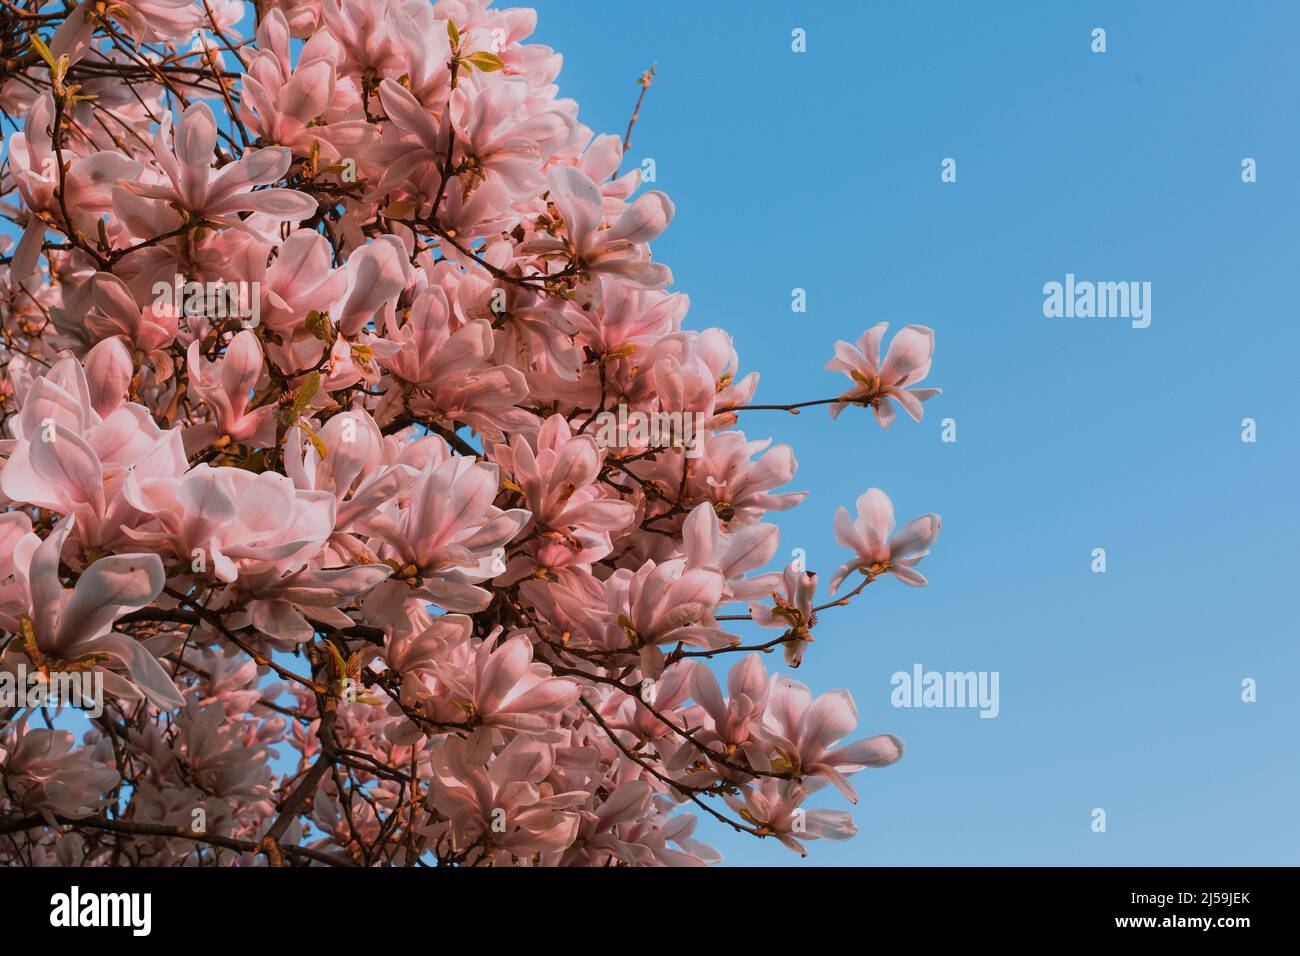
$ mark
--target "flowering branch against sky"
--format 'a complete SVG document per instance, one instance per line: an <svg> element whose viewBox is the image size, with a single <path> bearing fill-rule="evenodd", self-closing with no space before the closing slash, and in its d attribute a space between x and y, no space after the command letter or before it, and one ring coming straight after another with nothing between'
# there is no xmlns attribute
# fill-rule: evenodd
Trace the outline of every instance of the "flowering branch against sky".
<svg viewBox="0 0 1300 956"><path fill-rule="evenodd" d="M770 665L775 650L796 668L813 646L817 616L849 605L883 574L924 585L916 566L940 531L937 515L921 516L893 536L893 504L874 487L835 526L848 557L830 587L858 572L854 587L818 602L818 575L799 563L769 571L780 537L766 515L798 506L793 449L747 436L742 423L771 409L868 407L888 427L898 406L919 422L933 347L930 329L907 325L881 357L884 324L834 348L822 398L761 404L726 330L691 328L687 298L649 248L675 217L674 202L620 167L655 71L644 72L625 136L593 133L556 85L560 54L529 39L536 15L472 0L333 0L260 4L253 24L240 3L133 0L108 6L5 5L0 106L12 124L4 171L4 210L19 235L0 252L4 439L0 475L0 671L49 689L56 674L90 674L100 705L82 742L18 696L0 710L0 859L24 863L701 865L720 856L693 836L698 814L796 851L856 832L849 813L804 803L828 784L856 803L855 773L896 762L904 746L893 734L861 737L847 691L816 693Z"/></svg>

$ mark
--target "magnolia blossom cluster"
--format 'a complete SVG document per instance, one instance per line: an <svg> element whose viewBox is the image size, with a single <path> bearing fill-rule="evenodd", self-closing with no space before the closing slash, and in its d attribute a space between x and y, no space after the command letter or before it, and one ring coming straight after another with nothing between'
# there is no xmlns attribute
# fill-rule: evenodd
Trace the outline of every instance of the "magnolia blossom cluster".
<svg viewBox="0 0 1300 956"><path fill-rule="evenodd" d="M827 784L854 802L852 774L896 761L903 747L894 735L861 736L848 692L815 693L778 669L799 666L821 612L844 605L882 574L924 585L916 566L940 530L934 514L895 530L891 500L874 488L836 518L835 537L850 553L829 590L856 574L854 588L819 603L818 575L799 566L767 569L779 547L768 513L796 506L794 453L739 430L740 418L777 406L751 406L759 376L744 374L726 331L686 328L687 299L648 248L673 218L673 202L620 170L625 142L590 131L556 86L560 54L528 40L536 15L474 0L267 0L176 0L61 3L5 2L0 107L10 122L0 193L12 237L0 240L0 628L0 674L93 673L103 710L68 731L78 700L44 708L0 703L0 862L27 865L701 865L720 856L693 836L700 814L802 853L806 842L855 832L848 812L804 805ZM854 344L839 342L828 368L848 376L847 390L800 405L870 408L888 426L897 405L919 421L934 342L919 325L899 330L882 358L883 323ZM702 441L619 439L597 422L617 412L702 421ZM205 298L173 294L190 287L240 294Z"/></svg>

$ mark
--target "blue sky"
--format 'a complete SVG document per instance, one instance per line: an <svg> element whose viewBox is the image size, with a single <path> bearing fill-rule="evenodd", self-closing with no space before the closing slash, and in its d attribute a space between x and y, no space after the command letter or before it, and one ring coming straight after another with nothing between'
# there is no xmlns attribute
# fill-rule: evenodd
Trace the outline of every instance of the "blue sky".
<svg viewBox="0 0 1300 956"><path fill-rule="evenodd" d="M836 339L854 340L875 321L933 326L938 344L930 383L944 388L919 425L903 417L886 433L866 414L750 412L741 423L751 437L771 436L796 448L804 506L773 518L782 530L782 558L801 547L825 582L845 556L830 532L833 512L874 484L893 497L900 522L933 510L945 521L921 591L882 579L851 607L825 613L798 678L818 690L846 687L856 698L863 733L897 732L909 746L898 765L858 775L857 838L813 844L809 860L703 821L700 830L734 864L848 865L1021 864L1298 864L1297 611L1297 346L1297 59L1300 7L1263 1L1244 9L1206 3L806 3L664 0L649 4L532 0L541 18L535 38L565 53L560 85L593 129L623 133L644 67L659 64L625 166L651 156L678 215L654 250L693 301L687 325L732 332L746 371L760 371L760 403L828 397L843 380L822 370ZM927 670L999 672L1000 716L981 720L974 710L892 708L890 675L919 663ZM1044 317L1042 285L1070 273L1082 280L1151 282L1152 322ZM808 313L791 314L792 288L807 289ZM957 183L939 181L944 157L957 160ZM1257 160L1258 182L1241 182L1242 158ZM1240 441L1244 417L1258 421L1258 442ZM1092 550L1106 548L1107 573L1091 573ZM1093 28L1107 30L1107 52L1090 52ZM957 443L940 441L942 419L956 419ZM1241 701L1242 679L1258 681L1258 702ZM807 30L807 53L791 52L793 28ZM1107 811L1106 833L1090 829L1096 807ZM843 808L833 791L817 802Z"/></svg>
<svg viewBox="0 0 1300 956"><path fill-rule="evenodd" d="M795 447L805 505L778 517L784 553L801 546L825 581L844 556L830 533L834 510L874 484L893 496L900 521L933 510L945 519L923 591L880 580L858 605L825 614L798 678L819 690L845 686L855 696L864 732L895 731L909 746L896 766L858 775L857 838L816 844L806 863L779 846L700 826L734 864L1293 864L1300 862L1297 816L1297 531L1296 265L1300 123L1295 111L1300 10L1290 3L1047 4L686 2L635 4L537 0L540 39L565 53L560 85L592 128L622 133L636 95L635 76L654 60L659 70L634 133L628 166L649 156L678 216L654 249L693 300L688 325L729 329L747 370L761 371L758 402L784 402L833 395L839 378L821 370L837 338L852 340L875 321L933 326L938 340L931 382L944 388L919 425L902 418L884 434L867 415L750 413L742 427ZM999 671L1001 712L995 720L957 709L893 709L889 676L919 663L936 671ZM1071 272L1080 279L1152 282L1152 322L1043 317L1043 285ZM791 314L791 288L808 289L808 313ZM940 183L942 158L957 159L957 183ZM1107 52L1090 52L1093 27L1107 30ZM943 418L957 420L957 443L940 442ZM1242 158L1256 159L1258 182L1241 182ZM1244 417L1257 419L1258 442L1241 442ZM1090 572L1095 547L1107 549L1107 573ZM807 30L807 53L791 52L793 28ZM1258 681L1257 703L1240 700L1245 677ZM1095 807L1107 811L1106 833L1091 831Z"/></svg>

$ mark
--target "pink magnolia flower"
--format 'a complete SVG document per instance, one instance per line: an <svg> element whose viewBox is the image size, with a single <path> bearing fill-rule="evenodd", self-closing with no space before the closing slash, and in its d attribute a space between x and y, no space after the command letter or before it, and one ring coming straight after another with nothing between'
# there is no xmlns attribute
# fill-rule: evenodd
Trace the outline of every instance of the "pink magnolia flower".
<svg viewBox="0 0 1300 956"><path fill-rule="evenodd" d="M13 279L19 282L27 281L35 270L46 230L51 222L62 230L94 235L100 217L112 208L113 185L119 178L136 178L143 167L138 160L108 150L93 150L84 155L64 155L63 162L69 164L63 178L62 202L58 199L59 160L47 131L53 126L55 109L52 97L43 94L33 102L24 119L23 128L9 138L9 161L13 182L28 214L25 227L10 264ZM71 221L63 222L65 208Z"/></svg>
<svg viewBox="0 0 1300 956"><path fill-rule="evenodd" d="M541 255L561 256L572 253L582 269L592 274L607 274L643 289L660 289L672 284L672 273L664 264L651 262L645 245L663 232L674 215L674 206L665 194L654 190L641 196L611 225L606 224L602 194L594 182L577 167L561 167L550 170L549 177L551 200L563 215L567 231L567 242L554 238L536 238L523 247L528 252Z"/></svg>
<svg viewBox="0 0 1300 956"><path fill-rule="evenodd" d="M375 320L381 311L387 316L393 315L396 297L410 282L411 270L406 251L399 240L390 235L360 247L350 256L344 268L345 285L329 309L331 319L343 336L354 336L365 326Z"/></svg>
<svg viewBox="0 0 1300 956"><path fill-rule="evenodd" d="M824 786L824 781L815 780L802 784L765 778L758 783L744 789L741 795L725 797L727 803L747 821L757 827L766 835L775 836L783 845L805 857L808 853L801 840L826 839L841 841L856 835L857 829L849 813L825 808L805 809L801 806L807 797Z"/></svg>
<svg viewBox="0 0 1300 956"><path fill-rule="evenodd" d="M786 663L792 667L799 667L807 646L812 640L811 629L817 624L817 616L812 605L818 582L818 575L796 567L792 564L786 568L778 583L770 592L771 606L757 601L749 604L751 618L758 626L785 630L790 639L782 645Z"/></svg>
<svg viewBox="0 0 1300 956"><path fill-rule="evenodd" d="M341 66L347 73L360 75L369 69L381 74L398 61L397 51L392 42L393 38L385 16L389 0L321 0L320 7L321 15L331 34L342 50Z"/></svg>
<svg viewBox="0 0 1300 956"><path fill-rule="evenodd" d="M714 610L721 600L725 583L722 572L710 567L687 568L680 559L659 564L648 560L635 572L625 568L618 569L605 581L606 611L593 613L593 617L604 622L607 646L621 648L639 654L641 668L647 677L656 678L663 671L663 657L659 645L679 643L694 647L717 648L736 642L735 638L720 627L713 618Z"/></svg>
<svg viewBox="0 0 1300 956"><path fill-rule="evenodd" d="M761 658L757 653L750 653L731 668L728 678L728 697L724 699L716 678L705 663L695 663L691 669L690 684L691 694L706 712L711 723L709 730L696 738L707 744L717 743L711 750L729 756L742 749L760 768L766 764L759 741L753 738L753 732L760 727L768 695L768 680Z"/></svg>
<svg viewBox="0 0 1300 956"><path fill-rule="evenodd" d="M92 295L93 309L85 315L86 326L102 338L123 335L134 348L147 353L159 353L150 357L156 363L166 362L170 369L170 358L164 350L175 340L178 332L178 317L174 309L156 307L153 303L140 307L124 282L110 273L96 273L92 280Z"/></svg>
<svg viewBox="0 0 1300 956"><path fill-rule="evenodd" d="M437 12L429 3L407 1L390 5L387 16L387 28L392 39L400 50L406 66L407 86L421 102L433 109L445 103L450 91L451 42L445 25L439 21ZM462 32L461 46L464 51L469 44ZM462 15L461 22L468 26L468 19Z"/></svg>
<svg viewBox="0 0 1300 956"><path fill-rule="evenodd" d="M576 808L587 802L590 794L581 790L556 793L548 780L555 761L554 747L518 735L485 767L468 760L462 741L452 740L436 751L433 760L439 783L430 789L430 801L435 810L448 817L451 845L459 851L485 840L489 858L498 850L521 857L563 849L572 842L580 821Z"/></svg>
<svg viewBox="0 0 1300 956"><path fill-rule="evenodd" d="M399 462L385 463L383 435L372 417L362 409L335 414L309 437L303 426L296 426L288 432L287 447L293 451L285 456L286 472L299 490L329 491L336 498L335 535L355 529L360 531L372 514L390 502L409 486L418 473L415 468ZM340 551L358 553L361 546L357 540L337 541Z"/></svg>
<svg viewBox="0 0 1300 956"><path fill-rule="evenodd" d="M746 578L745 574L766 564L775 553L779 543L779 531L774 525L756 523L740 527L731 532L724 531L715 508L706 503L695 507L685 521L683 528L683 544L689 567L704 566L716 568L723 574L725 581L722 601L743 600L751 596L764 593L774 581L775 575L762 575Z"/></svg>
<svg viewBox="0 0 1300 956"><path fill-rule="evenodd" d="M320 623L340 628L352 627L356 621L342 609L357 599L369 593L393 573L388 565L376 563L354 567L310 568L285 574L275 567L242 573L239 580L239 593L250 601L242 612L231 614L229 621L236 626L250 624L277 646L286 649L311 640Z"/></svg>
<svg viewBox="0 0 1300 956"><path fill-rule="evenodd" d="M336 160L341 156L333 141L347 142L364 134L365 125L345 122L335 126L318 122L334 102L336 91L336 69L326 45L319 42L310 43L303 51L296 69L290 63L289 42L290 27L281 10L272 8L264 17L258 28L258 49L243 80L243 97L249 108L244 117L250 130L266 142L289 147L301 155L310 154L314 146L324 160Z"/></svg>
<svg viewBox="0 0 1300 956"><path fill-rule="evenodd" d="M311 36L319 25L323 6L319 0L272 0L271 5L280 12L286 21L292 38L301 39Z"/></svg>
<svg viewBox="0 0 1300 956"><path fill-rule="evenodd" d="M0 778L4 790L15 802L19 811L40 813L54 826L56 816L79 818L94 814L104 804L103 795L119 783L119 774L109 761L91 747L74 748L72 733L65 731L27 728L26 716L0 733Z"/></svg>
<svg viewBox="0 0 1300 956"><path fill-rule="evenodd" d="M846 744L839 742L857 726L858 715L851 695L841 689L814 697L806 686L789 678L772 675L764 716L764 735L778 755L771 768L789 771L796 776L824 776L855 804L858 796L846 776L868 767L884 767L896 761L903 754L903 742L892 734L883 734Z"/></svg>
<svg viewBox="0 0 1300 956"><path fill-rule="evenodd" d="M537 450L522 436L516 436L509 446L499 446L494 457L513 474L540 534L550 538L554 546L574 552L586 552L587 562L604 557L610 550L609 534L628 527L636 517L634 505L603 492L597 483L603 456L594 439L585 435L574 436L567 420L556 414L543 423L537 437ZM540 560L525 560L525 566L533 568L546 565Z"/></svg>
<svg viewBox="0 0 1300 956"><path fill-rule="evenodd" d="M505 571L501 548L527 524L531 514L524 509L501 509L492 504L499 487L499 470L495 465L460 456L439 463L432 461L413 479L408 506L374 515L369 524L372 532L386 544L383 552L420 594L449 610L467 612L479 611L491 600L491 594L477 585ZM392 620L393 601L399 597L402 583L395 581L375 591L368 606L386 620Z"/></svg>
<svg viewBox="0 0 1300 956"><path fill-rule="evenodd" d="M200 464L179 478L144 478L132 473L123 484L123 495L137 510L151 515L156 526L133 531L130 537L182 564L184 572L229 583L271 571L277 576L303 568L334 531L336 500L331 492L297 489L289 478L270 471L256 474L243 469Z"/></svg>
<svg viewBox="0 0 1300 956"><path fill-rule="evenodd" d="M328 239L312 230L298 229L291 232L279 248L275 260L260 271L250 268L250 273L258 283L264 297L260 310L263 326L288 338L298 329L309 311L325 311L342 292L347 279L347 272L331 269L331 252Z"/></svg>
<svg viewBox="0 0 1300 956"><path fill-rule="evenodd" d="M668 815L673 808L666 800L656 799L651 802L649 819L641 818L639 830L646 831L633 834L640 844L648 847L656 863L663 866L675 866L700 867L717 865L723 861L722 853L693 837L699 819L693 814L677 812ZM669 843L677 844L674 849Z"/></svg>
<svg viewBox="0 0 1300 956"><path fill-rule="evenodd" d="M127 33L137 42L162 40L179 41L187 39L205 21L201 7L188 0L123 0L113 4L105 13L122 23Z"/></svg>
<svg viewBox="0 0 1300 956"><path fill-rule="evenodd" d="M584 311L573 317L580 327L584 339L597 354L608 357L619 354L631 356L648 349L664 336L678 331L689 305L689 298L681 293L668 293L658 290L643 290L623 283L611 277L600 279L602 288L594 314Z"/></svg>
<svg viewBox="0 0 1300 956"><path fill-rule="evenodd" d="M573 135L575 124L571 118L556 109L529 114L526 103L530 90L527 80L511 78L481 80L476 77L471 83L459 85L451 95L450 112L452 122L472 170L481 178L495 177L511 198L536 193L544 183L540 161L562 148Z"/></svg>
<svg viewBox="0 0 1300 956"><path fill-rule="evenodd" d="M637 839L642 836L637 825L651 809L654 792L646 780L633 779L621 781L595 810L582 815L580 828L573 843L581 849L577 853L589 866L607 866L617 862L627 865L650 865L654 852Z"/></svg>
<svg viewBox="0 0 1300 956"><path fill-rule="evenodd" d="M160 185L126 181L126 188L137 195L169 202L193 215L217 223L246 229L237 213L258 212L278 222L299 222L312 216L317 210L317 201L300 192L285 188L253 189L282 179L293 161L290 151L283 147L247 150L242 158L213 172L218 127L210 109L204 102L196 102L184 111L172 134L171 114L166 114L155 138L152 155L168 182Z"/></svg>
<svg viewBox="0 0 1300 956"><path fill-rule="evenodd" d="M871 488L857 500L858 517L855 521L844 507L838 508L835 517L835 535L838 543L856 552L856 557L842 565L831 579L830 590L832 594L850 573L858 569L871 578L889 572L908 585L921 586L927 584L926 578L915 570L915 565L926 556L941 527L940 516L930 513L914 519L896 534L893 506L887 495L878 488Z"/></svg>
<svg viewBox="0 0 1300 956"><path fill-rule="evenodd" d="M268 447L276 442L275 405L263 405L249 412L247 407L253 391L264 371L263 352L257 336L246 328L235 335L219 360L210 362L202 356L199 340L191 342L187 351L187 360L193 389L213 413L214 421L187 428L184 437L187 450L191 453L217 442L241 442L257 447Z"/></svg>
<svg viewBox="0 0 1300 956"><path fill-rule="evenodd" d="M125 341L118 336L100 341L88 351L82 363L84 370L91 409L102 418L109 416L120 407L126 404L133 380L134 365Z"/></svg>
<svg viewBox="0 0 1300 956"><path fill-rule="evenodd" d="M462 690L463 698L455 703L463 709L467 718L481 728L537 732L555 726L561 712L576 701L580 692L579 685L569 680L552 676L549 666L533 660L533 645L525 635L518 634L494 646L495 635L479 644Z"/></svg>
<svg viewBox="0 0 1300 956"><path fill-rule="evenodd" d="M203 656L204 670L212 676L206 689L209 694L197 701L200 708L217 701L221 703L227 720L234 721L255 710L255 706L262 698L262 691L258 686L258 665L254 660L232 653L211 650ZM269 690L278 690L277 686Z"/></svg>
<svg viewBox="0 0 1300 956"><path fill-rule="evenodd" d="M93 670L102 674L106 693L133 701L147 699L160 709L174 709L184 703L177 688L147 647L133 638L111 630L114 621L125 613L146 607L157 598L165 582L161 561L154 554L120 554L98 559L81 573L72 589L64 589L59 577L60 553L74 526L74 520L68 517L43 541L33 534L26 535L16 543L13 569L16 583L25 605L18 616L9 611L0 616L0 625L17 636L0 657L0 665L12 672L20 662L30 669L44 672Z"/></svg>
<svg viewBox="0 0 1300 956"><path fill-rule="evenodd" d="M610 133L592 137L576 164L589 179L598 184L605 201L605 209L610 215L619 216L624 208L624 203L641 183L642 177L640 168L635 168L620 176L616 176L624 155L622 139Z"/></svg>
<svg viewBox="0 0 1300 956"><path fill-rule="evenodd" d="M574 334L580 326L546 296L501 280L490 281L466 274L457 284L454 307L467 321L486 320L495 328L493 359L497 363L517 366L527 371L542 369L571 380L577 377L582 364L581 352L574 344ZM495 242L484 250L484 259L508 265L514 250L507 242Z"/></svg>
<svg viewBox="0 0 1300 956"><path fill-rule="evenodd" d="M400 702L408 706L431 704L436 708L444 703L443 711L451 720L458 717L449 699L452 688L460 688L464 682L459 672L468 667L473 654L472 647L473 622L469 617L458 614L445 614L432 619L424 629L393 634L380 653L385 664L401 675ZM454 667L447 668L448 662L454 662Z"/></svg>
<svg viewBox="0 0 1300 956"><path fill-rule="evenodd" d="M6 423L15 440L0 475L0 490L11 499L77 518L78 536L87 547L104 547L131 540L125 535L144 518L120 492L128 476L147 478L179 475L186 467L179 431L159 429L145 406L121 401L122 352L114 358L112 345L107 345L94 359L88 357L86 369L69 355L59 360L44 376L33 380L20 401L21 412ZM96 374L93 380L88 377L87 369ZM98 407L108 412L101 417Z"/></svg>
<svg viewBox="0 0 1300 956"><path fill-rule="evenodd" d="M841 395L830 411L833 419L847 404L871 405L881 426L886 428L892 423L895 413L888 399L894 399L915 421L920 421L923 413L921 403L940 393L940 389L918 389L910 387L929 373L933 352L933 331L925 326L909 325L896 334L881 365L880 346L889 323L881 322L869 329L858 341L856 346L838 340L835 346L836 357L826 363L827 370L844 372L854 383L854 387Z"/></svg>
<svg viewBox="0 0 1300 956"><path fill-rule="evenodd" d="M376 413L381 420L389 418L395 402L407 401L411 410L437 421L464 422L495 441L503 438L506 430L532 432L536 427L536 416L516 406L529 394L526 376L513 366L493 364L493 330L486 320L477 319L458 326L453 321L444 291L436 286L417 294L404 324L389 323L385 341L375 354L377 363L390 370L397 380ZM403 383L419 386L420 394L406 399Z"/></svg>
<svg viewBox="0 0 1300 956"><path fill-rule="evenodd" d="M718 516L728 528L750 523L769 511L787 510L797 505L807 496L807 492L770 493L792 481L797 466L792 449L784 445L771 447L771 440L747 441L742 432L727 431L709 437L704 446L704 456L693 476L693 487L703 499L710 500Z"/></svg>
<svg viewBox="0 0 1300 956"><path fill-rule="evenodd" d="M240 723L227 721L224 709L218 701L204 705L192 701L174 718L179 747L175 750L161 750L160 756L173 772L162 779L172 781L181 776L175 764L184 761L186 779L193 782L194 788L187 795L191 801L208 796L247 806L270 798L270 769L266 764L267 748L248 734ZM192 826L191 803L185 812Z"/></svg>
<svg viewBox="0 0 1300 956"><path fill-rule="evenodd" d="M693 697L692 682L695 668L692 662L683 661L666 668L657 681L643 683L639 699L611 691L601 696L601 691L592 691L591 698L599 697L598 708L610 727L631 735L630 742L652 741L669 769L677 769L693 759L698 751L689 745L664 721L663 716L680 727L699 727L705 718L702 707L687 703Z"/></svg>

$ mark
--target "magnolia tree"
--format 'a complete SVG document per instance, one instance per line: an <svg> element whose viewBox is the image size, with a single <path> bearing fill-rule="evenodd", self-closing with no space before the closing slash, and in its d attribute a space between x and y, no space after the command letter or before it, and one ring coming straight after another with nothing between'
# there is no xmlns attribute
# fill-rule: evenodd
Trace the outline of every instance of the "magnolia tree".
<svg viewBox="0 0 1300 956"><path fill-rule="evenodd" d="M848 812L804 806L828 783L854 802L853 773L894 763L903 747L894 735L861 736L848 692L816 693L768 665L798 666L821 612L845 605L882 575L923 586L916 567L940 529L937 515L923 515L896 532L891 500L874 487L835 517L835 536L848 553L819 604L819 576L801 565L765 571L779 547L768 513L797 506L794 454L738 429L746 412L868 406L887 428L898 406L919 421L934 341L924 326L899 330L882 359L886 325L834 346L826 399L759 405L725 330L684 328L688 302L648 247L674 215L671 200L619 169L627 141L591 132L555 85L562 57L532 42L533 11L489 9L484 0L280 0L247 6L232 0L2 0L2 110L11 123L1 189L10 235L0 248L4 438L0 450L0 861L28 865L698 865L721 857L692 835L700 813L803 854L806 841L854 834Z"/></svg>

